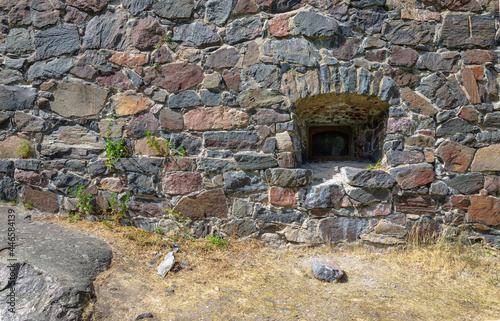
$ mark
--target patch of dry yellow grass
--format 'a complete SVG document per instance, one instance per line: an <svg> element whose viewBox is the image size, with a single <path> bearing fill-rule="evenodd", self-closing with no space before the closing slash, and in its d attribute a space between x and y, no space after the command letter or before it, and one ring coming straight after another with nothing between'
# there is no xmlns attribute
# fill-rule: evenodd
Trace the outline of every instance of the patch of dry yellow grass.
<svg viewBox="0 0 500 321"><path fill-rule="evenodd" d="M159 320L301 320L305 319L326 320L496 320L500 315L499 252L479 245L467 246L440 242L436 245L414 244L406 249L378 251L359 244L349 244L335 247L303 248L276 250L263 247L259 241L241 242L232 239L230 247L207 249L207 240L162 240L162 236L133 228L116 225L108 227L101 223L73 222L58 218L49 218L48 221L91 233L104 239L113 247L114 255L112 267L98 277L95 283L98 300L94 305L94 320L129 320L139 311L148 310ZM321 282L313 278L310 271L311 260L316 257L327 257L339 262L346 272L349 282L333 284ZM160 251L165 254L176 241L181 247L176 256L177 262L187 261L191 268L182 268L178 265L164 278L157 277L155 266L148 263L153 257L151 252ZM167 295L164 288L175 288L175 295Z"/></svg>

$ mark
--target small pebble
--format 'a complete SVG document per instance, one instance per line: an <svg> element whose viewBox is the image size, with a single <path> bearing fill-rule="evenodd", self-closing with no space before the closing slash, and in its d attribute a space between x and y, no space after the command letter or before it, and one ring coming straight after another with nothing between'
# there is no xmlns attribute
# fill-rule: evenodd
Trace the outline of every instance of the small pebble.
<svg viewBox="0 0 500 321"><path fill-rule="evenodd" d="M150 265L154 265L157 264L156 260L152 259L149 263Z"/></svg>
<svg viewBox="0 0 500 321"><path fill-rule="evenodd" d="M174 289L166 288L165 291L167 294L168 295L173 295L174 293Z"/></svg>
<svg viewBox="0 0 500 321"><path fill-rule="evenodd" d="M153 315L148 311L144 311L139 313L135 316L135 320L141 320L146 319L153 318Z"/></svg>
<svg viewBox="0 0 500 321"><path fill-rule="evenodd" d="M186 269L191 267L191 264L186 261L181 261L180 264L181 268L182 268Z"/></svg>
<svg viewBox="0 0 500 321"><path fill-rule="evenodd" d="M214 288L215 291L219 291L219 288L217 287Z"/></svg>

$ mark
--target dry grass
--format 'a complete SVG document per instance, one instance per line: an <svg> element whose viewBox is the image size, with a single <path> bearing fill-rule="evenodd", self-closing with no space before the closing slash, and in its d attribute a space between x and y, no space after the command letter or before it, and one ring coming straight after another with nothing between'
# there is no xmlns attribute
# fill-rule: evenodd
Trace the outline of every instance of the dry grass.
<svg viewBox="0 0 500 321"><path fill-rule="evenodd" d="M190 268L181 268L179 264L163 279L156 275L155 266L148 263L153 257L151 251L161 251L164 255L175 240L164 242L161 236L132 228L114 225L110 228L101 223L73 222L54 217L45 219L51 222L91 233L104 239L113 247L114 255L112 267L98 277L95 283L98 300L93 306L94 320L130 320L138 311L149 310L159 320L326 320L494 320L500 318L500 297L499 252L478 245L470 246L452 245L441 241L435 246L415 244L410 249L385 251L373 250L357 243L337 247L305 248L275 250L263 247L260 242L238 242L232 239L230 247L208 249L206 240L193 241L178 239L180 250L176 256L177 262L185 261L190 264ZM318 281L311 276L310 263L314 257L329 257L341 264L348 277L348 282L333 284ZM176 289L173 295L166 294L165 288Z"/></svg>
<svg viewBox="0 0 500 321"><path fill-rule="evenodd" d="M384 263L391 268L391 279L406 288L411 295L407 297L401 295L399 299L404 305L403 309L418 310L425 307L424 315L430 315L432 319L443 319L491 320L500 318L500 267L499 252L479 244L468 246L450 243L439 243L431 245L421 244L401 250L394 250L383 253L377 253L369 252L366 247L358 246L349 246L344 249L344 253L352 255L359 255L364 260L375 262Z"/></svg>

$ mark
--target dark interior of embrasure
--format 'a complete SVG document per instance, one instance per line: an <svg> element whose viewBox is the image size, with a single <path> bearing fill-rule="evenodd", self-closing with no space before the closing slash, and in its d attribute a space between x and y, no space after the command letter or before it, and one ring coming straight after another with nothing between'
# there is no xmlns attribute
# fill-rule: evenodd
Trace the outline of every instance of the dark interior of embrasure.
<svg viewBox="0 0 500 321"><path fill-rule="evenodd" d="M355 162L375 162L382 158L382 146L385 134L385 127L387 119L386 111L389 106L388 102L383 102L375 98L349 94L336 95L332 94L325 94L300 100L296 104L297 123L301 130L299 137L302 148L302 163L312 163L330 161L340 162L344 161Z"/></svg>

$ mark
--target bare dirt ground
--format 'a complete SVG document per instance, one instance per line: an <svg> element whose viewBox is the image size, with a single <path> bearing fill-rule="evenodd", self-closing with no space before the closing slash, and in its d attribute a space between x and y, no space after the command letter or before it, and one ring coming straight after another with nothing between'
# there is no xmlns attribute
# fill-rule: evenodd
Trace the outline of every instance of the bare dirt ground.
<svg viewBox="0 0 500 321"><path fill-rule="evenodd" d="M159 235L123 226L83 221L70 222L63 217L41 217L36 219L91 233L107 241L115 252L111 269L98 276L95 282L97 301L85 311L94 320L132 320L139 311L150 311L157 320L500 320L500 252L480 246L467 247L457 246L424 246L402 251L376 251L355 245L335 247L276 249L265 248L258 241L238 242L234 239L229 246L209 249L206 240L180 241L174 269L164 279L156 274L156 264L149 264L153 258L158 264L170 249ZM311 272L311 260L318 257L327 257L339 263L348 275L345 283L326 283L313 278ZM158 250L164 255L158 259L152 254ZM173 294L165 290L174 290Z"/></svg>

